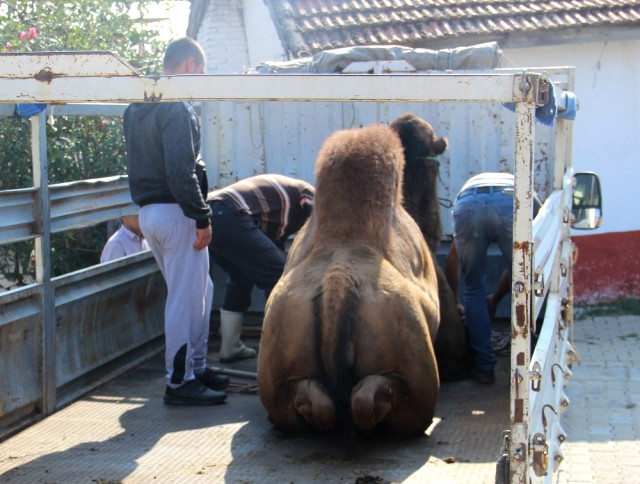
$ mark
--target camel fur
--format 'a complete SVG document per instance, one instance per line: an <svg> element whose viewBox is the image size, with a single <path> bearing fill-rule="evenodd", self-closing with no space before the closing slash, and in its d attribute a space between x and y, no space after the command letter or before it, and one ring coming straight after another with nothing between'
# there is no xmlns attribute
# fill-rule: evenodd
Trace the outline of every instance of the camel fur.
<svg viewBox="0 0 640 484"><path fill-rule="evenodd" d="M435 260L443 232L440 213L440 204L437 189L439 174L439 161L437 157L448 148L448 140L444 137L438 137L430 124L414 114L406 113L395 119L390 126L399 136L403 145L405 161L403 177L403 193L404 207L417 223ZM457 298L448 282L441 266L436 263L436 269L440 307L440 327L435 344L435 352L441 381L452 381L468 377L473 361L465 324L457 308Z"/></svg>
<svg viewBox="0 0 640 484"><path fill-rule="evenodd" d="M439 324L439 301L434 263L418 226L402 206L403 149L397 134L387 126L375 125L363 128L339 131L330 136L320 150L315 167L316 191L313 214L294 241L289 253L283 276L273 290L266 304L258 361L258 385L260 397L270 419L277 428L287 431L380 430L403 436L421 435L432 421L439 392L439 380L433 345Z"/></svg>

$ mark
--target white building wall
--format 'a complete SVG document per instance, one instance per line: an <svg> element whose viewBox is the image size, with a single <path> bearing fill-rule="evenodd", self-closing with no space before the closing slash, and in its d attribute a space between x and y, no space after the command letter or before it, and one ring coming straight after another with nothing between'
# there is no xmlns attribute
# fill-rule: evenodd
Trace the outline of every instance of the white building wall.
<svg viewBox="0 0 640 484"><path fill-rule="evenodd" d="M640 40L619 42L615 41L509 50L504 51L506 55L516 66L549 65L571 65L576 67L576 84L575 89L579 102L579 109L574 128L573 153L573 163L576 171L593 171L598 173L602 182L604 222L602 226L591 234L640 230L640 215L636 212L640 199L637 189L637 181L640 177Z"/></svg>
<svg viewBox="0 0 640 484"><path fill-rule="evenodd" d="M266 60L285 60L285 55L267 7L262 0L211 0L208 6L198 34L197 39L204 49L207 56L207 64L206 73L213 74L242 73Z"/></svg>
<svg viewBox="0 0 640 484"><path fill-rule="evenodd" d="M286 60L284 51L270 15L269 11L263 0L243 0L244 18L246 29L247 44L249 47L249 67L254 68L260 63L266 61L281 61Z"/></svg>
<svg viewBox="0 0 640 484"><path fill-rule="evenodd" d="M205 51L207 59L206 74L219 74L242 73L245 66L249 65L249 59L244 21L242 9L242 3L237 0L210 0L200 29L197 35L197 39Z"/></svg>

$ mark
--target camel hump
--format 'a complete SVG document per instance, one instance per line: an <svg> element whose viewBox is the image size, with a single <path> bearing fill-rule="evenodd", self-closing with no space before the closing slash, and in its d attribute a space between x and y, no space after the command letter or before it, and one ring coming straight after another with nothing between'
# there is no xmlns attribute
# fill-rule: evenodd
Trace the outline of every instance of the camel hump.
<svg viewBox="0 0 640 484"><path fill-rule="evenodd" d="M330 136L319 152L315 170L316 178L316 194L314 200L314 217L317 230L321 232L324 239L347 240L376 240L380 233L385 234L389 230L397 208L401 203L402 195L401 191L404 160L401 142L396 133L387 126L381 125L375 125L362 128L339 131Z"/></svg>

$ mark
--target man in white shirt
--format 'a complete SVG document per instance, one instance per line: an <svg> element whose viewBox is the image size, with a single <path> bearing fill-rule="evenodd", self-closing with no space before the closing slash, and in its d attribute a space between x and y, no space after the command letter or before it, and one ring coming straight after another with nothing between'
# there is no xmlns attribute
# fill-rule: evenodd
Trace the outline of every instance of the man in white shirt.
<svg viewBox="0 0 640 484"><path fill-rule="evenodd" d="M138 215L121 216L122 225L108 240L104 247L99 261L102 263L142 251L149 250L149 245L142 235L139 224Z"/></svg>

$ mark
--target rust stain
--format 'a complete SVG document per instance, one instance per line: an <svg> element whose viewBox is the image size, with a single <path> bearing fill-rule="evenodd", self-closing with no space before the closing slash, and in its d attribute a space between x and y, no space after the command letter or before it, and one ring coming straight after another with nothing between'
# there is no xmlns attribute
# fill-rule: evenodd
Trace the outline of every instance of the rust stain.
<svg viewBox="0 0 640 484"><path fill-rule="evenodd" d="M524 328L525 326L525 315L526 317L525 309L526 311L525 305L521 304L517 304L515 309L516 315L516 323L519 328Z"/></svg>
<svg viewBox="0 0 640 484"><path fill-rule="evenodd" d="M49 83L57 76L52 72L50 68L43 68L39 73L34 76L34 78L38 81Z"/></svg>
<svg viewBox="0 0 640 484"><path fill-rule="evenodd" d="M525 363L525 357L524 353L521 352L517 354L516 358L516 362L518 366L523 366Z"/></svg>
<svg viewBox="0 0 640 484"><path fill-rule="evenodd" d="M524 414L523 410L524 404L522 399L516 399L514 403L514 422L517 423L522 423L523 421L523 416Z"/></svg>
<svg viewBox="0 0 640 484"><path fill-rule="evenodd" d="M144 101L147 102L152 102L161 101L163 96L162 94L157 95L153 94L149 95L145 90L144 95Z"/></svg>

